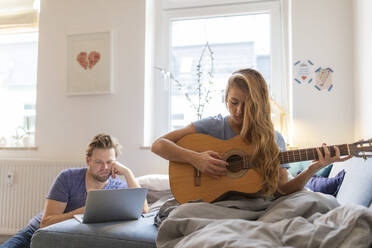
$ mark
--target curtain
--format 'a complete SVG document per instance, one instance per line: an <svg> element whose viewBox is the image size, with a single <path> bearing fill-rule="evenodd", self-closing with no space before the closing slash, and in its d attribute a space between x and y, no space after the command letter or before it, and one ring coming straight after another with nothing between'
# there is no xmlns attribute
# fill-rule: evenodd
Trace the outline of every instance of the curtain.
<svg viewBox="0 0 372 248"><path fill-rule="evenodd" d="M26 31L28 31L37 30L38 26L38 11L34 9L27 9L23 10L13 11L0 12L0 32Z"/></svg>
<svg viewBox="0 0 372 248"><path fill-rule="evenodd" d="M282 41L283 49L282 47L283 69L283 82L284 84L282 88L283 98L281 107L285 115L282 119L281 122L282 135L283 135L288 145L292 145L292 89L291 85L292 79L291 73L292 75L291 67L292 63L291 42L291 0L280 0L281 16L282 37Z"/></svg>

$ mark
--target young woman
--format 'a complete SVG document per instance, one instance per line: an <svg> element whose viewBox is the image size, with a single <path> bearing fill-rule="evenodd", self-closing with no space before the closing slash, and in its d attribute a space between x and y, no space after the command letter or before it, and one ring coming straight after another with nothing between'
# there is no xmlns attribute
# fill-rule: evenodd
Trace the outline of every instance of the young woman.
<svg viewBox="0 0 372 248"><path fill-rule="evenodd" d="M322 145L325 152L324 157L318 148L317 151L320 160L314 162L305 170L292 180L288 181L287 169L290 165L286 164L280 165L278 155L280 151L285 151L286 147L283 137L279 133L274 131L273 125L271 119L271 112L267 85L263 77L258 71L251 69L242 69L233 73L230 77L227 84L225 100L230 115L223 117L219 115L215 117L211 117L197 121L181 129L173 131L157 139L152 146L152 151L158 155L168 160L188 163L192 165L203 173L217 179L227 173L227 162L222 160L220 154L213 151L197 152L183 148L177 145L176 142L186 135L194 133L202 133L210 135L216 138L227 140L239 134L246 144L253 144L252 153L249 162L257 167L259 173L262 178L263 186L262 192L264 196L269 196L278 191L283 194L289 194L302 189L306 183L317 171L331 163L339 161L344 161L351 157L340 158L340 150L335 146L335 156L331 156L325 144Z"/></svg>

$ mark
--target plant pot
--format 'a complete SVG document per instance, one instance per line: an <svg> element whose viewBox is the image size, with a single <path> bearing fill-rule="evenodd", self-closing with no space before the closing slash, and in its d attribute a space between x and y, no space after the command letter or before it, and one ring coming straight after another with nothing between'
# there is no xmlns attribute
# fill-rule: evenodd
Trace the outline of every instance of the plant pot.
<svg viewBox="0 0 372 248"><path fill-rule="evenodd" d="M7 141L5 137L1 137L0 140L0 147L6 147L7 143Z"/></svg>
<svg viewBox="0 0 372 248"><path fill-rule="evenodd" d="M22 140L23 144L25 147L29 147L34 146L34 135L27 135L23 137Z"/></svg>

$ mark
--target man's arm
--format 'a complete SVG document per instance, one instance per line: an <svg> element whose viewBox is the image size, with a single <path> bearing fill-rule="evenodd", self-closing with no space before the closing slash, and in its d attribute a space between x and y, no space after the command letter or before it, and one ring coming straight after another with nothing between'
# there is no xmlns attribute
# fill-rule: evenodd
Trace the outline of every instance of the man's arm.
<svg viewBox="0 0 372 248"><path fill-rule="evenodd" d="M63 213L67 205L67 203L49 199L47 199L45 204L44 213L40 223L40 227L45 227L65 220L73 218L74 213L75 214L83 214L86 207L82 207L74 210L67 213Z"/></svg>
<svg viewBox="0 0 372 248"><path fill-rule="evenodd" d="M120 175L124 175L125 178L129 188L140 188L140 186L136 180L134 175L133 173L130 169L119 162L117 161L116 160L114 164L112 167L112 176L114 179L116 174ZM145 199L143 211L143 213L147 213L149 210L148 204L146 199Z"/></svg>

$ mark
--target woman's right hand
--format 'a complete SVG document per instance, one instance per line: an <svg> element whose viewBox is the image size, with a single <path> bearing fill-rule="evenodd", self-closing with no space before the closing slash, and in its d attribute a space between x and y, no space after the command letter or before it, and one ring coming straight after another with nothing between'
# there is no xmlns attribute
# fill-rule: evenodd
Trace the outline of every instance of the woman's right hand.
<svg viewBox="0 0 372 248"><path fill-rule="evenodd" d="M192 163L196 169L197 169L203 173L216 179L219 179L221 175L222 176L226 175L227 171L226 167L228 164L226 161L222 160L222 158L219 153L212 151L207 151L199 153L198 153L196 157L194 158Z"/></svg>

